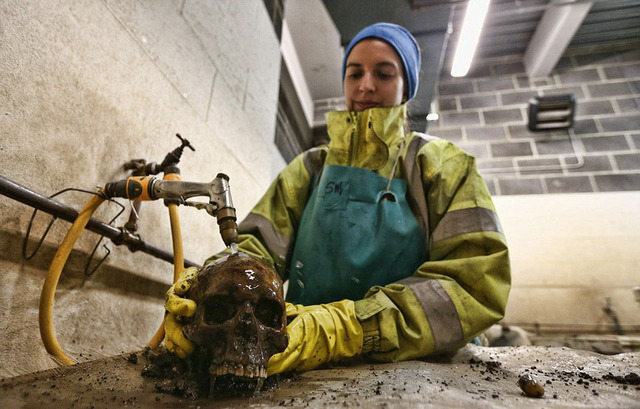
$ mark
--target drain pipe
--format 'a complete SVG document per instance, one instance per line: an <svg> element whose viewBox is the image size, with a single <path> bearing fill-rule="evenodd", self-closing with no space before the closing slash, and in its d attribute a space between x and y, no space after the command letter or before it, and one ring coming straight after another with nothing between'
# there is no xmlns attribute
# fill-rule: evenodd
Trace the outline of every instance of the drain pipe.
<svg viewBox="0 0 640 409"><path fill-rule="evenodd" d="M78 210L40 194L29 189L0 175L0 194L47 213L71 223L75 221L79 214ZM110 239L117 245L126 245L128 249L132 252L140 251L170 263L174 263L174 257L172 253L164 250L146 242L139 237L121 228L117 228L91 217L85 228L95 233L106 237ZM200 268L202 267L198 264L185 259L184 264L185 267L194 266Z"/></svg>

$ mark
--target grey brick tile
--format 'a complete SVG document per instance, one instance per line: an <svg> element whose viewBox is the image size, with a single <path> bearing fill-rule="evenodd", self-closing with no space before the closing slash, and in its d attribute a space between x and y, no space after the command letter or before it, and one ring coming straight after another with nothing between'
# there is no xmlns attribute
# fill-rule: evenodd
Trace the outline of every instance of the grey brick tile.
<svg viewBox="0 0 640 409"><path fill-rule="evenodd" d="M523 75L521 76L517 76L516 79L517 84L518 88L524 88L528 89L532 87L531 83L528 76L527 75Z"/></svg>
<svg viewBox="0 0 640 409"><path fill-rule="evenodd" d="M634 97L630 98L626 98L615 100L621 112L624 113L640 112L640 97Z"/></svg>
<svg viewBox="0 0 640 409"><path fill-rule="evenodd" d="M588 137L582 138L582 143L584 147L586 152L603 152L612 151L629 150L628 144L624 135L612 135L610 136Z"/></svg>
<svg viewBox="0 0 640 409"><path fill-rule="evenodd" d="M617 82L613 83L608 83L587 85L591 96L596 98L601 97L608 97L615 96L613 97L628 95L633 95L633 90L632 85L628 82Z"/></svg>
<svg viewBox="0 0 640 409"><path fill-rule="evenodd" d="M503 126L483 126L481 127L467 127L466 130L467 139L470 141L478 141L501 140L505 140L506 138Z"/></svg>
<svg viewBox="0 0 640 409"><path fill-rule="evenodd" d="M640 169L640 153L632 153L628 154L622 154L614 155L614 158L618 166L618 169L623 170L633 170Z"/></svg>
<svg viewBox="0 0 640 409"><path fill-rule="evenodd" d="M483 112L484 119L486 124L503 124L509 122L521 122L525 120L520 109L503 109L499 110L488 110Z"/></svg>
<svg viewBox="0 0 640 409"><path fill-rule="evenodd" d="M457 102L455 97L442 97L438 98L438 104L440 111L453 111L458 109Z"/></svg>
<svg viewBox="0 0 640 409"><path fill-rule="evenodd" d="M560 176L556 177L545 177L544 181L545 181L548 193L569 193L588 192L592 192L593 188L590 180L588 176Z"/></svg>
<svg viewBox="0 0 640 409"><path fill-rule="evenodd" d="M488 174L495 173L499 171L506 171L504 172L512 171L516 171L512 159L487 159L485 160L480 160L477 162L477 166L481 174L487 173Z"/></svg>
<svg viewBox="0 0 640 409"><path fill-rule="evenodd" d="M491 76L491 67L488 65L480 65L471 68L467 76L467 77L472 78L478 78L487 77Z"/></svg>
<svg viewBox="0 0 640 409"><path fill-rule="evenodd" d="M535 194L542 194L543 192L542 181L538 178L534 178L530 179L499 179L498 184L502 195L512 195Z"/></svg>
<svg viewBox="0 0 640 409"><path fill-rule="evenodd" d="M614 116L607 118L600 118L598 119L602 127L605 132L612 132L625 131L640 130L640 115L635 114L631 115L620 115Z"/></svg>
<svg viewBox="0 0 640 409"><path fill-rule="evenodd" d="M428 134L430 134L452 142L459 143L462 139L462 132L461 128L455 128L453 129L444 129L434 130Z"/></svg>
<svg viewBox="0 0 640 409"><path fill-rule="evenodd" d="M575 119L574 122L573 129L574 133L579 135L586 134L598 133L599 132L595 122L593 119Z"/></svg>
<svg viewBox="0 0 640 409"><path fill-rule="evenodd" d="M564 154L568 154L573 152L573 148L571 142L567 138L562 140L536 140L535 143L536 149L539 155L547 155L558 154L556 155Z"/></svg>
<svg viewBox="0 0 640 409"><path fill-rule="evenodd" d="M626 78L630 79L640 77L640 64L630 64L626 65L608 67L604 67L604 72L607 79L615 79Z"/></svg>
<svg viewBox="0 0 640 409"><path fill-rule="evenodd" d="M518 142L516 143L497 143L491 144L491 148L492 156L497 158L502 157L531 156L533 154L531 144L528 142Z"/></svg>
<svg viewBox="0 0 640 409"><path fill-rule="evenodd" d="M506 78L490 79L485 79L477 80L477 87L479 92L497 91L502 90L514 89L514 83L511 77Z"/></svg>
<svg viewBox="0 0 640 409"><path fill-rule="evenodd" d="M569 173L591 172L611 171L612 167L610 161L608 157L603 155L586 155L583 156L584 164L582 167L574 169L569 169Z"/></svg>
<svg viewBox="0 0 640 409"><path fill-rule="evenodd" d="M529 138L546 139L557 136L563 137L567 136L567 130L561 130L538 132L532 132L528 130L527 124L515 124L513 125L508 125L507 127L510 137L514 139Z"/></svg>
<svg viewBox="0 0 640 409"><path fill-rule="evenodd" d="M446 127L462 126L473 125L480 125L480 118L478 112L464 112L460 113L456 112L445 112L440 115L442 125Z"/></svg>
<svg viewBox="0 0 640 409"><path fill-rule="evenodd" d="M488 146L485 144L460 144L459 146L462 150L478 159L484 159L488 158Z"/></svg>
<svg viewBox="0 0 640 409"><path fill-rule="evenodd" d="M498 100L496 95L481 95L479 96L466 96L460 97L460 104L462 109L484 108L489 107L494 107L498 106Z"/></svg>
<svg viewBox="0 0 640 409"><path fill-rule="evenodd" d="M516 74L524 73L525 71L524 64L523 66L522 62L516 61L518 62L513 62L498 64L494 65L494 71L497 76L509 75Z"/></svg>
<svg viewBox="0 0 640 409"><path fill-rule="evenodd" d="M632 174L624 174L602 175L596 175L595 177L596 183L600 191L633 191L640 190L640 173L636 173Z"/></svg>
<svg viewBox="0 0 640 409"><path fill-rule="evenodd" d="M585 98L585 94L582 87L578 86L560 87L553 86L551 87L542 87L541 91L544 96L550 96L565 95L569 94L574 95L577 101L579 101L584 98Z"/></svg>
<svg viewBox="0 0 640 409"><path fill-rule="evenodd" d="M501 98L503 106L518 104L528 104L529 100L533 97L537 96L538 94L536 91L531 90L527 91L522 91L516 92L502 93Z"/></svg>
<svg viewBox="0 0 640 409"><path fill-rule="evenodd" d="M586 69L571 71L565 73L559 74L559 79L562 84L571 84L589 82L600 81L600 76L597 69L591 69Z"/></svg>
<svg viewBox="0 0 640 409"><path fill-rule="evenodd" d="M541 158L539 159L517 159L518 170L520 174L524 175L545 174L557 174L562 173L562 170L560 160L557 158Z"/></svg>
<svg viewBox="0 0 640 409"><path fill-rule="evenodd" d="M601 101L580 101L580 103L576 103L576 110L575 115L578 117L583 116L587 116L607 114L612 114L615 112L613 108L612 103L608 100L603 100Z"/></svg>
<svg viewBox="0 0 640 409"><path fill-rule="evenodd" d="M537 135L529 131L526 124L517 124L513 125L508 125L507 127L508 133L511 138L515 139L535 137Z"/></svg>
<svg viewBox="0 0 640 409"><path fill-rule="evenodd" d="M438 91L439 95L453 95L472 94L474 91L472 82L455 82L453 83L443 83L438 86Z"/></svg>

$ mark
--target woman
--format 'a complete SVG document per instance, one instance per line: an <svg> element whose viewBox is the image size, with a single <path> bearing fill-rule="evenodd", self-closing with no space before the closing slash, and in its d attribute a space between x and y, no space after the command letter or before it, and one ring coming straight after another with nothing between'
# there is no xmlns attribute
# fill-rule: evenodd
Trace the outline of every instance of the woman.
<svg viewBox="0 0 640 409"><path fill-rule="evenodd" d="M361 30L347 47L343 64L344 93L347 110L327 114L330 145L312 149L296 157L279 175L257 205L239 227L241 251L264 258L273 264L283 279L289 279L287 314L294 320L288 325L289 348L269 360L269 374L306 369L361 354L379 361L401 361L457 349L503 317L510 286L510 272L507 245L485 183L476 170L474 159L449 142L419 133L405 133L406 103L417 94L421 51L408 30L394 24L378 23ZM197 273L190 269L183 280L169 291L166 348L183 357L193 348L182 335L174 314L189 315L196 309L193 302L179 297L182 285L192 281Z"/></svg>

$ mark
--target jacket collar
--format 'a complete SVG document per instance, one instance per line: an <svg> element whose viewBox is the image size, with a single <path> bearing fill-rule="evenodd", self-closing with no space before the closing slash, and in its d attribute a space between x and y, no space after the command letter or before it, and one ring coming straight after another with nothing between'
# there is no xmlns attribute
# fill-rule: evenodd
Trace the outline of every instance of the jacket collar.
<svg viewBox="0 0 640 409"><path fill-rule="evenodd" d="M385 166L389 160L390 154L390 149L397 151L397 147L405 137L404 130L404 124L406 117L406 104L388 108L372 108L360 112L344 111L336 111L326 114L328 131L330 142L327 163L361 167L376 170Z"/></svg>

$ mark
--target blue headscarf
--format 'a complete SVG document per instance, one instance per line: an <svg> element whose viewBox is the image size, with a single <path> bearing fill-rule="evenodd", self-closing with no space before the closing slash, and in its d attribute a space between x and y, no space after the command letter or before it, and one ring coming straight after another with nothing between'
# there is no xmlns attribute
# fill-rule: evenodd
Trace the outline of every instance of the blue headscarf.
<svg viewBox="0 0 640 409"><path fill-rule="evenodd" d="M419 75L421 60L420 49L415 39L408 30L401 26L389 23L376 23L365 28L358 33L351 41L345 51L342 67L342 78L344 83L347 58L355 45L362 40L368 38L377 38L385 41L391 45L397 52L402 62L407 85L407 97L409 101L416 95L419 82Z"/></svg>

